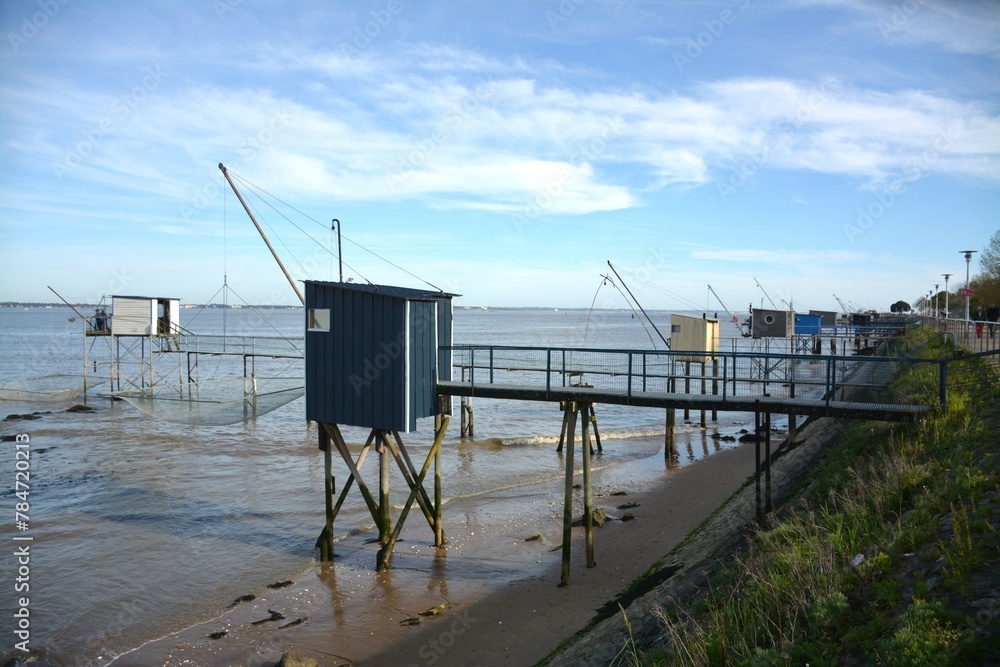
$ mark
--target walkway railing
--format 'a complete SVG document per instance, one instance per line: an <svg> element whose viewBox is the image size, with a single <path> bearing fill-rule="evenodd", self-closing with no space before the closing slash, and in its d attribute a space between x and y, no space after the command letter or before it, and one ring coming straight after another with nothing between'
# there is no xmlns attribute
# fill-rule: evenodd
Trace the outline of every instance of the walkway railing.
<svg viewBox="0 0 1000 667"><path fill-rule="evenodd" d="M629 397L657 393L709 394L742 399L751 397L810 398L827 401L842 400L860 390L883 387L895 376L901 363L930 365L936 372L940 364L938 360L905 359L892 356L861 355L849 356L744 352L706 353L702 352L475 345L451 346L455 371L452 380L474 386L510 386L543 388L547 391L577 386L621 393ZM900 404L921 405L919 398L901 397ZM936 373L943 383L947 373ZM877 350L884 351L887 346L882 344ZM944 400L943 384L939 396Z"/></svg>

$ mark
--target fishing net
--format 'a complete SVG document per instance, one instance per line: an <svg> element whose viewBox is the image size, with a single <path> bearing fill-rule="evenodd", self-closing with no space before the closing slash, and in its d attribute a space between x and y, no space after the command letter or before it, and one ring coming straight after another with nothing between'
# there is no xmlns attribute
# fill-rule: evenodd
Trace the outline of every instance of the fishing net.
<svg viewBox="0 0 1000 667"><path fill-rule="evenodd" d="M130 404L149 416L171 422L193 425L214 426L230 425L252 419L272 411L304 395L303 377L288 377L248 378L237 377L179 384L159 384L152 388L116 392L114 396L125 400Z"/></svg>
<svg viewBox="0 0 1000 667"><path fill-rule="evenodd" d="M0 400L33 403L37 402L44 403L67 402L75 400L84 395L84 381L80 375L52 375L40 377L7 382L0 386ZM90 379L87 384L88 391L99 387L106 382L106 379Z"/></svg>

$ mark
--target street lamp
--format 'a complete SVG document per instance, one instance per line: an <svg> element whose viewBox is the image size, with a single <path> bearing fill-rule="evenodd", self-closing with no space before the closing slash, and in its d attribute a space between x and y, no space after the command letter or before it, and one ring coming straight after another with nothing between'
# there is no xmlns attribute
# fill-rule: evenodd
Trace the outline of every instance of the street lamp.
<svg viewBox="0 0 1000 667"><path fill-rule="evenodd" d="M945 279L945 290L946 294L945 299L945 317L947 320L950 316L949 305L949 292L948 283L950 278L952 274L947 273L942 275Z"/></svg>
<svg viewBox="0 0 1000 667"><path fill-rule="evenodd" d="M970 305L970 296L969 292L970 280L970 269L972 254L978 251L974 250L964 250L959 253L964 254L967 265L967 273L965 291L965 306L966 336L968 336L969 328L969 322L971 318Z"/></svg>
<svg viewBox="0 0 1000 667"><path fill-rule="evenodd" d="M934 319L937 320L938 316L938 302L939 288L939 284L935 284L934 293Z"/></svg>

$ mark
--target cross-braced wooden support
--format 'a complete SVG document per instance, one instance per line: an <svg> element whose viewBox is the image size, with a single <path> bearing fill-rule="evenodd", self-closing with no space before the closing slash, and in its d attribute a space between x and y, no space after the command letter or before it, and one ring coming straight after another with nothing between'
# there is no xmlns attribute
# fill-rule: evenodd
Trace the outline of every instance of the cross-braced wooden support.
<svg viewBox="0 0 1000 667"><path fill-rule="evenodd" d="M440 449L450 420L446 416L439 420L434 442L420 471L416 470L408 451L398 432L373 428L355 462L337 424L320 424L319 446L324 452L326 510L326 524L317 543L323 560L333 560L333 523L352 485L356 484L379 531L380 548L377 559L377 570L387 569L393 549L414 501L419 505L435 536L434 543L437 548L446 544L441 517L441 480ZM411 491L394 527L390 513L389 490L390 460L394 459ZM361 476L360 469L373 445L379 456L379 488L377 501ZM335 504L332 497L335 491L332 473L332 451L335 447L350 471L348 479ZM433 503L424 488L423 483L433 461L435 465L435 490Z"/></svg>
<svg viewBox="0 0 1000 667"><path fill-rule="evenodd" d="M603 453L603 449L598 424L595 407L593 403L579 404L582 405L589 405L589 411L582 418L589 420L593 427L594 437L597 447L597 453ZM569 412L566 406L566 402L561 402L560 406L563 412L563 417L560 436L556 452L562 452L564 445L567 432L569 416Z"/></svg>
<svg viewBox="0 0 1000 667"><path fill-rule="evenodd" d="M593 542L593 503L591 473L591 454L590 425L593 418L593 404L588 402L567 402L564 406L564 414L565 434L567 438L565 458L566 465L563 528L562 562L560 586L568 585L570 564L573 515L574 459L574 442L577 420L582 423L581 446L583 461L583 481L582 485L584 494L583 521L585 532L585 543L588 568L595 566Z"/></svg>

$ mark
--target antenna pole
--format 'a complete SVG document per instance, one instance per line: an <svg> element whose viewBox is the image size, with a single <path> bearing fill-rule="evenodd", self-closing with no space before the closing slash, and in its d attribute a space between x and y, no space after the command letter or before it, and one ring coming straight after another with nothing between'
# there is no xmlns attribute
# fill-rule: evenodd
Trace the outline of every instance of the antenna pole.
<svg viewBox="0 0 1000 667"><path fill-rule="evenodd" d="M230 177L227 170L222 163L219 163L219 167L227 181L231 187L253 223L284 274L286 278L303 305L305 305L305 300L303 295L289 272L281 260L248 206L239 190L233 182Z"/></svg>
<svg viewBox="0 0 1000 667"><path fill-rule="evenodd" d="M632 293L623 279L609 260L607 263L609 266L625 287L631 297L666 346L669 350L670 344L663 336L652 320Z"/></svg>
<svg viewBox="0 0 1000 667"><path fill-rule="evenodd" d="M338 252L339 274L339 279L342 284L343 282L343 271L342 252L341 229L341 224L339 219L333 219L331 223L331 228L336 229L338 237Z"/></svg>

